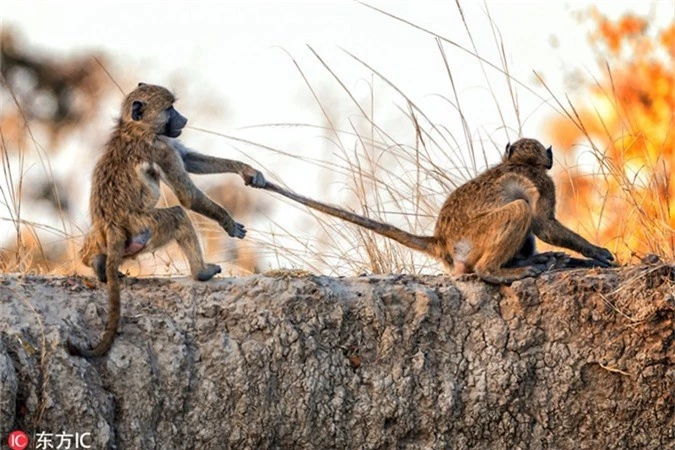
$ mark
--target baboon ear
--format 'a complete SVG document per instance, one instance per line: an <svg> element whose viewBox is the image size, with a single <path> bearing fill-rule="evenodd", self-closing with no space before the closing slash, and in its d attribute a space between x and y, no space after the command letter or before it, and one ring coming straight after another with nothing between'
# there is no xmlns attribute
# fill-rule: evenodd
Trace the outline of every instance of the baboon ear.
<svg viewBox="0 0 675 450"><path fill-rule="evenodd" d="M510 142L508 142L505 149L507 159L511 157L512 151L512 147Z"/></svg>
<svg viewBox="0 0 675 450"><path fill-rule="evenodd" d="M131 116L134 121L137 121L141 119L143 115L143 110L144 104L140 101L134 101L132 105L131 112Z"/></svg>

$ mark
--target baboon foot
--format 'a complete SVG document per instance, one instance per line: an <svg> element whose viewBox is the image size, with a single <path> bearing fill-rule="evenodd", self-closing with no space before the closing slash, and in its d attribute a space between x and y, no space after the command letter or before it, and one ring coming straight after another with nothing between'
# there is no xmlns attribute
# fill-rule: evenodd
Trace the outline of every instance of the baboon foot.
<svg viewBox="0 0 675 450"><path fill-rule="evenodd" d="M601 261L592 259L574 258L569 258L564 265L554 267L557 269L568 269L591 268L608 268L613 266L608 263Z"/></svg>
<svg viewBox="0 0 675 450"><path fill-rule="evenodd" d="M503 266L506 268L518 268L541 264L546 265L549 270L552 269L562 268L566 267L570 260L570 256L563 252L546 252L542 253L538 253L522 259L514 258Z"/></svg>
<svg viewBox="0 0 675 450"><path fill-rule="evenodd" d="M478 271L476 272L480 279L487 283L500 285L503 284L510 284L515 281L530 277L535 277L547 270L547 265L543 264L538 264L520 268L505 268L489 271Z"/></svg>
<svg viewBox="0 0 675 450"><path fill-rule="evenodd" d="M526 273L523 277L523 278L530 277L535 277L546 271L550 268L548 261L547 263L539 264L535 264L526 268Z"/></svg>
<svg viewBox="0 0 675 450"><path fill-rule="evenodd" d="M215 264L206 264L204 268L197 274L196 279L199 281L207 281L211 279L215 275L222 271L220 266Z"/></svg>
<svg viewBox="0 0 675 450"><path fill-rule="evenodd" d="M99 281L103 283L107 283L106 267L107 255L103 254L98 254L100 255L95 255L92 259L92 267ZM118 278L123 278L126 276L122 273L118 271Z"/></svg>

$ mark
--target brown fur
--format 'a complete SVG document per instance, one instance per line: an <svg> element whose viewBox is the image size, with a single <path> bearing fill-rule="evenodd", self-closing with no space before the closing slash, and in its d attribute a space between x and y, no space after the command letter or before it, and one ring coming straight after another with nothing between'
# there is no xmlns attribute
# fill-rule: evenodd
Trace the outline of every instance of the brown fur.
<svg viewBox="0 0 675 450"><path fill-rule="evenodd" d="M283 195L310 207L367 228L409 247L423 252L441 261L448 271L459 274L474 272L487 282L501 284L536 275L546 268L541 265L532 265L525 267L504 267L525 245L532 232L545 242L579 252L604 264L613 258L607 250L593 245L558 222L555 217L555 186L547 171L553 165L550 150L534 139L521 139L507 147L507 152L502 162L461 186L449 195L439 214L433 236L417 236L394 227L299 195L268 182L265 188Z"/></svg>
<svg viewBox="0 0 675 450"><path fill-rule="evenodd" d="M221 271L219 266L205 263L195 230L183 207L188 208L216 221L232 236L242 238L246 232L243 226L235 222L227 211L209 198L193 184L186 171L186 166L194 161L210 163L210 170L218 169L223 172L239 172L250 185L253 178L260 184L264 184L264 176L243 163L204 156L191 151L167 136L177 136L187 120L173 109L174 95L163 87L140 83L124 100L121 117L94 171L90 203L92 230L86 238L80 255L84 263L94 267L100 279L107 282L109 293L108 322L102 339L92 350L84 350L68 342L70 353L86 356L99 356L105 354L112 345L120 317L120 292L118 268L123 259L141 251L151 251L163 246L175 238L188 260L193 279L205 281ZM182 206L159 209L155 207L160 195L159 184L161 178L172 188ZM135 105L141 105L142 118L134 117L131 112ZM205 173L198 164L194 172ZM167 132L174 124L176 133Z"/></svg>

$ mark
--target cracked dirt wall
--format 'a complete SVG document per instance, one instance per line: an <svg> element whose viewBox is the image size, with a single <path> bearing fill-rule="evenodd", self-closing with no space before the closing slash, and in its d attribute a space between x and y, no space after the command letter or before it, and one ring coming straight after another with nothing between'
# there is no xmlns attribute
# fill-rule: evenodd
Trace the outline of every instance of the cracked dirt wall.
<svg viewBox="0 0 675 450"><path fill-rule="evenodd" d="M207 283L162 279L125 280L122 285L123 319L115 345L107 356L91 361L67 355L62 343L69 337L90 342L99 338L106 316L106 290L91 279L0 276L0 439L4 447L9 432L20 428L35 440L36 433L91 432L92 448L147 449L392 449L599 449L604 448L675 449L675 303L672 267L658 265L609 270L554 273L501 287L437 276L380 276L340 278L286 274L218 279Z"/></svg>

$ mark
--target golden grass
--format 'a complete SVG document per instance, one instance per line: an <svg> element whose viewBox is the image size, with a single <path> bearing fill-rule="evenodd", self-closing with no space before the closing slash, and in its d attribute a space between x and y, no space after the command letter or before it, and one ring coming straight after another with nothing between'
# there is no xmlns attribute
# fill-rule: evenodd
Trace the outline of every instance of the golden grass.
<svg viewBox="0 0 675 450"><path fill-rule="evenodd" d="M260 125L256 127L296 127L318 129L332 144L335 159L300 157L292 152L215 131L194 127L190 129L219 136L232 142L254 146L289 159L299 159L338 178L342 205L353 209L360 214L393 224L417 234L432 234L436 215L448 193L487 165L491 155L496 155L506 142L490 142L490 138L475 138L467 122L446 52L449 45L473 56L481 68L501 120L501 127L506 137L519 137L523 129L517 91L523 90L545 102L579 130L595 155L603 177L613 177L627 197L632 200L640 226L645 227L656 242L672 241L666 251L654 251L666 260L673 261L672 231L659 218L650 216L640 208L640 190L636 188L637 178L626 177L624 169L605 157L604 150L597 145L570 100L563 101L555 96L542 80L553 102L510 74L503 42L490 17L495 46L499 49L500 61L497 65L480 55L467 22L461 17L472 47L466 48L452 40L384 11L365 5L389 17L434 37L453 98L441 97L455 112L453 119L462 123L463 136L455 136L442 124L435 123L415 101L385 75L352 53L344 51L355 63L371 73L369 98L360 98L315 49L308 47L315 60L325 71L338 93L351 109L348 117L335 120L329 107L296 59L292 60L321 112L323 125L289 123ZM400 272L417 274L440 272L437 263L370 232L312 211L286 200L275 197L274 201L297 214L309 214L318 226L319 233L303 234L303 230L291 230L271 220L267 229L251 229L247 241L255 246L254 254L275 269L289 268L333 275ZM1 218L14 224L15 244L12 249L0 249L0 272L89 273L77 260L77 251L84 230L76 230L61 211L59 228L25 220L22 215L22 195L26 155L31 151L37 157L47 177L52 176L48 156L35 139L18 100L11 94L32 145L19 145L18 160L11 159L1 126L2 168L5 180L0 186L0 197L9 210L9 217ZM166 252L152 255L126 266L129 273L147 275L186 273L182 259L175 247ZM376 87L385 89L397 98L398 124L404 124L408 137L405 143L396 138L388 122L376 117ZM51 261L40 237L44 232L57 233L65 243L65 250L58 261ZM506 99L499 99L488 72L501 74L510 96ZM328 190L335 192L336 184L328 182L314 192L326 192L314 196L321 200L329 200ZM214 224L202 224L202 232L215 234L221 230ZM287 185L258 161L267 176L283 185ZM513 127L506 121L506 108L515 114L516 123ZM228 266L225 272L232 274L248 273ZM603 221L602 213L597 219L598 227ZM338 123L349 123L340 129ZM4 88L11 92L3 79Z"/></svg>

